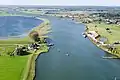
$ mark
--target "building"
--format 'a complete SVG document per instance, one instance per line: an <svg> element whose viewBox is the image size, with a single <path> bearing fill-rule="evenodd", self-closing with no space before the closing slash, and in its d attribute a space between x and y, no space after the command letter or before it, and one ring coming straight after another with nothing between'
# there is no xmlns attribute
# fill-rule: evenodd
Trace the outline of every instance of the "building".
<svg viewBox="0 0 120 80"><path fill-rule="evenodd" d="M100 35L95 31L89 31L87 36L91 38L92 38L93 41L97 43L100 42L96 39L100 37Z"/></svg>
<svg viewBox="0 0 120 80"><path fill-rule="evenodd" d="M95 31L89 31L88 34L92 35L90 36L96 39L101 36Z"/></svg>

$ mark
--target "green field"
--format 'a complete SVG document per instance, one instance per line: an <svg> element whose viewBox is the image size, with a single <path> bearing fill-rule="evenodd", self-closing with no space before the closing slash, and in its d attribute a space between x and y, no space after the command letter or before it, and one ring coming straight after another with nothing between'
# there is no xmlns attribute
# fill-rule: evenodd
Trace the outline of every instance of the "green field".
<svg viewBox="0 0 120 80"><path fill-rule="evenodd" d="M119 26L115 24L112 24L108 25L110 24L100 23L102 24L95 23L91 23L86 25L88 26L88 27L90 31L98 31L98 32L101 36L106 37L109 41L110 44L114 43L116 41L120 41L120 36L119 38L120 32L120 26ZM110 28L111 33L109 33L106 29L106 28ZM95 27L96 26L98 27Z"/></svg>
<svg viewBox="0 0 120 80"><path fill-rule="evenodd" d="M29 55L25 56L9 56L9 54L13 52L16 47L16 45L20 44L21 45L28 45L26 44L33 42L29 40L31 39L28 40L27 38L22 38L24 39L20 38L19 39L17 38L14 39L0 40L0 77L1 75L0 80L19 80L23 78L23 74L24 74L23 72L26 67L27 63L27 62Z"/></svg>
<svg viewBox="0 0 120 80"><path fill-rule="evenodd" d="M20 80L22 77L23 72L26 66L28 58L28 56L17 56L13 57L7 56L0 56L0 80Z"/></svg>
<svg viewBox="0 0 120 80"><path fill-rule="evenodd" d="M13 52L17 45L27 45L33 42L29 37L25 37L27 38L16 38L10 39L0 40L0 55L7 56L5 55L9 55L8 54Z"/></svg>
<svg viewBox="0 0 120 80"><path fill-rule="evenodd" d="M0 16L4 16L5 15L7 16L12 15L4 11L0 11Z"/></svg>
<svg viewBox="0 0 120 80"><path fill-rule="evenodd" d="M23 80L23 79L31 80L31 78L35 77L31 75L35 74L31 72L35 71L33 70L34 68L34 66L33 67L32 71L31 69L30 71L31 67L29 66L31 66L34 65L35 65L35 62L36 61L32 61L32 60L35 60L30 58L34 55L31 55L34 54L38 55L41 52L47 52L48 50L48 48L46 44L45 43L41 44L41 48L39 50L38 49L36 53L33 51L29 51L29 53L33 53L31 54L30 55L22 56L10 56L9 54L13 52L16 47L16 45L23 45L25 46L33 42L31 39L27 38L14 38L16 39L12 38L14 39L0 40L0 77L1 75L0 80ZM33 62L32 65L31 65L31 62L31 61ZM28 79L27 78L28 76Z"/></svg>

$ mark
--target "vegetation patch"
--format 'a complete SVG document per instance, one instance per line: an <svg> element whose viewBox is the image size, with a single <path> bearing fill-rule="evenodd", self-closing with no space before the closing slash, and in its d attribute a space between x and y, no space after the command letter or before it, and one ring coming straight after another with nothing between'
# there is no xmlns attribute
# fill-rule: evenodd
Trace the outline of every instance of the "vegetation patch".
<svg viewBox="0 0 120 80"><path fill-rule="evenodd" d="M7 56L0 56L0 77L1 75L0 80L20 80L22 76L23 72L24 68L25 70L25 64L26 66L27 62L29 56L17 56L13 57Z"/></svg>

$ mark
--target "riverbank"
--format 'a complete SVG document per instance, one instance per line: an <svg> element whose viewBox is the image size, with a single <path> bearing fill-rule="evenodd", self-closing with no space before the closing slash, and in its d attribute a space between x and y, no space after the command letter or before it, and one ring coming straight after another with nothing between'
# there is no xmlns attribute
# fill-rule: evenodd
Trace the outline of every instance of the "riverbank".
<svg viewBox="0 0 120 80"><path fill-rule="evenodd" d="M49 49L46 44L43 44L41 47L43 48L37 51L38 52L33 52L30 56L28 60L27 67L26 65L26 70L24 74L24 76L22 80L34 80L36 74L35 73L36 60L41 53L45 53L48 52Z"/></svg>
<svg viewBox="0 0 120 80"><path fill-rule="evenodd" d="M30 57L28 61L27 68L26 72L25 70L24 78L21 80L34 80L35 74L35 66L36 62L35 62L39 54L48 52L49 50L49 48L46 43L42 43L44 44L41 44L41 48L35 52L33 51L31 56ZM43 24L42 22L39 26L33 28L30 32L32 31L36 31L39 32L40 28L45 27L49 27L50 25L50 24L49 20L41 18L36 18L42 20L43 20ZM46 35L45 37L47 37ZM50 32L50 31L49 30L49 32Z"/></svg>
<svg viewBox="0 0 120 80"><path fill-rule="evenodd" d="M86 24L86 28L87 28L86 32L89 39L98 47L108 53L114 55L113 58L115 59L119 59L120 57L120 52L119 54L120 50L120 45L118 44L114 44L115 42L120 40L120 37L118 37L120 33L119 31L120 29L117 25L112 25L108 24L110 25L103 23L100 24L96 23L88 23L90 24ZM95 33L99 35L99 37L95 38L89 36L89 32L92 31L97 32ZM103 40L103 38L107 40L105 41L100 41L101 37ZM111 30L106 30L108 28ZM93 36L92 34L91 36Z"/></svg>
<svg viewBox="0 0 120 80"><path fill-rule="evenodd" d="M27 77L33 75L31 74L36 74L34 73L30 73L35 71L34 68L31 72L31 69L32 65L35 65L35 60L34 55L37 55L39 53L48 51L48 47L47 47L46 43L44 43L40 44L45 46L43 47L42 45L39 50L36 51L38 52L30 52L30 54L28 55L20 56L16 56L10 57L10 55L9 54L13 52L17 45L21 45L26 46L34 42L32 39L27 36L23 38L9 38L1 39L0 42L0 58L1 56L0 61L0 73L1 73L0 75L4 77L0 77L0 80L9 80L7 79L16 80L32 80L33 77L28 78L30 77ZM49 26L49 20L40 18L36 18L44 21L40 24L40 25L33 28L30 32L33 30L37 30L37 32L40 27ZM9 73L8 71L9 69Z"/></svg>

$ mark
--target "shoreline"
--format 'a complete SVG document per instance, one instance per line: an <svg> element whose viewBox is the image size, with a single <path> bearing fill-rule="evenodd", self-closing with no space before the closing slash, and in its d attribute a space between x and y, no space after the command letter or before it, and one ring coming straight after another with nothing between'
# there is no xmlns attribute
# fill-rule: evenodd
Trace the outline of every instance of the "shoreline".
<svg viewBox="0 0 120 80"><path fill-rule="evenodd" d="M36 74L35 73L36 67L35 69L36 65L36 61L40 54L45 53L49 51L49 47L45 44L45 47L47 47L43 50L39 50L35 53L33 52L30 57L30 58L27 63L28 63L26 67L28 68L27 72L25 73L24 74L24 78L21 80L34 80ZM34 30L38 30L39 26L40 27L48 26L50 23L48 19L38 18L38 17L36 18L44 21L39 25L31 29L30 32Z"/></svg>
<svg viewBox="0 0 120 80"><path fill-rule="evenodd" d="M85 31L84 31L86 34L88 38L94 45L108 54L110 54L114 56L110 59L120 59L120 56L117 55L109 51L105 48L101 47L103 46L98 46L96 42L94 42L92 38L88 36L88 33L87 33L89 30L89 29ZM86 24L84 24L85 26L85 28L87 28ZM105 59L105 58L104 57L104 59ZM107 58L106 57L106 59L107 59Z"/></svg>

